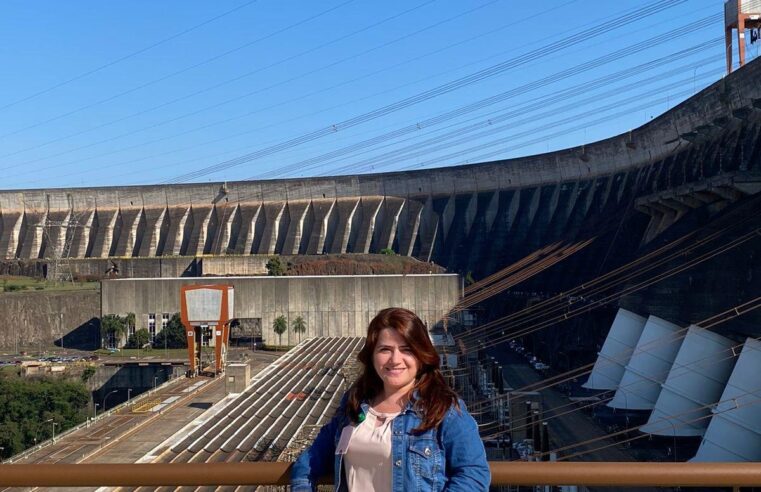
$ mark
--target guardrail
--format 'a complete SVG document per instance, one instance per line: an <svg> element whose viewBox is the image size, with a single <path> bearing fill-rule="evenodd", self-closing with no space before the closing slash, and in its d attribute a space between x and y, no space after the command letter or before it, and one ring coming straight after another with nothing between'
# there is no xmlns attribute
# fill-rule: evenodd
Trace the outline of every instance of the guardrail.
<svg viewBox="0 0 761 492"><path fill-rule="evenodd" d="M0 486L28 487L164 486L288 485L291 463L269 462L249 463L117 464L22 464L0 465ZM761 486L761 463L630 463L608 462L491 462L492 485L576 485L622 487L654 486L671 487L733 487L736 491L741 487ZM322 483L331 483L328 478Z"/></svg>

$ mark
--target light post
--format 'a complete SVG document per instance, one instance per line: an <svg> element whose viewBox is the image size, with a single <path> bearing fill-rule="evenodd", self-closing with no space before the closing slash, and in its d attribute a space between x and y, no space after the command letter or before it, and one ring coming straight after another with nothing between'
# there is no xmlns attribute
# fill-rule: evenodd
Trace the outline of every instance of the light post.
<svg viewBox="0 0 761 492"><path fill-rule="evenodd" d="M99 405L98 403L93 402L94 404L93 409L94 409L93 414L93 418L94 420L97 416L97 409Z"/></svg>
<svg viewBox="0 0 761 492"><path fill-rule="evenodd" d="M676 445L677 438L676 427L672 419L668 418L666 419L668 421L672 428L673 446L673 459L675 463L677 460L677 443Z"/></svg>
<svg viewBox="0 0 761 492"><path fill-rule="evenodd" d="M52 442L55 443L55 427L57 423L52 419L50 419L52 424Z"/></svg>
<svg viewBox="0 0 761 492"><path fill-rule="evenodd" d="M2 464L4 459L3 454L5 448L2 446L0 446L0 464Z"/></svg>
<svg viewBox="0 0 761 492"><path fill-rule="evenodd" d="M157 382L158 376L154 376L154 380L153 389L155 390L157 386Z"/></svg>
<svg viewBox="0 0 761 492"><path fill-rule="evenodd" d="M62 325L63 323L63 313L58 313L59 329L59 333L61 333L61 344L62 352L65 353L64 336Z"/></svg>
<svg viewBox="0 0 761 492"><path fill-rule="evenodd" d="M106 403L107 397L114 393L118 392L118 390L112 390L104 396L102 404L103 411L104 413L107 409Z"/></svg>
<svg viewBox="0 0 761 492"><path fill-rule="evenodd" d="M45 421L44 421L36 426L35 434L33 439L34 441L34 445L36 446L38 440L38 436L41 425L48 422L52 420L53 419L49 419Z"/></svg>
<svg viewBox="0 0 761 492"><path fill-rule="evenodd" d="M128 402L131 398L131 394L132 388L128 388L127 391L127 400Z"/></svg>

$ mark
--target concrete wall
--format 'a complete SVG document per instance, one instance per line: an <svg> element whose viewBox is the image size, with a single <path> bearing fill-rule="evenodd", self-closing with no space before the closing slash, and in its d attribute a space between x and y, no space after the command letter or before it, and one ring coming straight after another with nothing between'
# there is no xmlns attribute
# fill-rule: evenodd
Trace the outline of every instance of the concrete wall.
<svg viewBox="0 0 761 492"><path fill-rule="evenodd" d="M157 258L120 258L115 260L105 259L72 259L67 262L67 266L75 277L84 278L100 279L104 277L109 269L116 265L119 271L119 276L138 278L197 276L202 274L198 258L192 257L161 257ZM49 278L52 267L49 263L46 269Z"/></svg>
<svg viewBox="0 0 761 492"><path fill-rule="evenodd" d="M94 350L99 344L100 292L93 291L48 292L44 291L0 293L0 349L17 353L21 350L29 350L33 351L44 350L53 346Z"/></svg>
<svg viewBox="0 0 761 492"><path fill-rule="evenodd" d="M307 324L307 332L300 337L364 336L368 323L379 310L391 306L399 306L413 310L426 322L435 323L449 312L461 296L461 279L456 275L379 275L373 276L298 277L244 277L185 279L130 279L108 280L102 283L102 314L123 314L134 312L137 316L137 327L147 327L149 313L174 313L180 310L179 294L181 285L200 284L229 284L235 287L235 318L260 318L264 343L277 343L278 338L272 331L273 320L283 314L289 321L289 329L282 337L283 343L294 344L300 339L290 328L290 321L301 315Z"/></svg>
<svg viewBox="0 0 761 492"><path fill-rule="evenodd" d="M236 256L214 257L206 257L201 260L202 266L202 274L210 276L222 276L231 274L240 275L267 275L266 265L271 257L266 255L254 255L252 256Z"/></svg>

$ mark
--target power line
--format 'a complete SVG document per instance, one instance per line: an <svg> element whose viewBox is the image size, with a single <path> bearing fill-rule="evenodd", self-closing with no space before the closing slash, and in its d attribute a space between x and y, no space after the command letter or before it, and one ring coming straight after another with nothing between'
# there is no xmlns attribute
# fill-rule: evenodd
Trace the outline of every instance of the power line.
<svg viewBox="0 0 761 492"><path fill-rule="evenodd" d="M498 111L492 112L487 119L476 122L467 127L456 128L447 133L379 155L335 168L330 168L320 175L339 174L346 171L361 172L371 167L374 171L391 163L398 165L405 160L416 157L429 154L433 151L443 149L492 134L497 133L546 118L552 118L555 122L552 126L559 126L557 116L570 110L577 110L584 105L622 94L660 80L665 76L680 73L686 67L682 67L643 80L639 80L623 87L616 88L580 101L534 115L540 108L547 109L553 102L566 101L571 97L581 94L588 94L590 90L608 85L623 74L627 77L640 74L652 67L641 70L642 65L610 76L544 97L533 99L523 104L519 108L509 107L507 113L499 115ZM371 147L373 140L358 143L353 146L309 159L296 164L288 165L286 170L311 170L322 167L319 162L329 159L334 159L337 155L359 150L366 146ZM455 137L461 137L482 129L489 129L466 139L431 148L430 145L446 142ZM652 95L684 84L683 80L651 91L644 95ZM258 177L280 176L285 173L271 173L262 174ZM631 103L630 98L616 102L620 104ZM576 121L586 113L571 117L571 121ZM512 121L516 116L526 116L524 120ZM502 121L510 121L508 125L495 126ZM401 169L409 169L423 166L419 164ZM720 57L710 57L710 61L717 61ZM705 63L701 62L689 68L701 66ZM425 162L438 161L439 156ZM693 75L688 81L697 80ZM674 61L670 59L665 62ZM663 65L659 63L654 66Z"/></svg>
<svg viewBox="0 0 761 492"><path fill-rule="evenodd" d="M700 232L695 231L682 236L643 256L594 279L587 281L568 291L517 312L488 323L465 334L460 339L465 345L475 342L480 338L488 339L494 343L496 337L507 328L517 328L523 325L530 325L532 332L566 319L571 315L581 314L580 308L565 313L568 307L579 302L583 299L598 299L592 304L601 305L598 296L605 296L610 289L626 282L634 282L636 278L647 274L653 270L657 270L661 276L664 272L662 269L668 262L684 258L686 253L695 254L701 248L710 244L729 232L743 226L753 218L749 215L737 219L729 225L721 227L698 239L693 238ZM744 240L753 239L752 234L743 236ZM702 254L690 261L706 256ZM682 245L690 240L689 247ZM702 230L708 230L708 226L704 226ZM734 240L734 246L740 245ZM507 337L521 336L513 334ZM746 206L751 207L755 201ZM573 303L570 299L577 299ZM563 314L556 314L561 310Z"/></svg>
<svg viewBox="0 0 761 492"><path fill-rule="evenodd" d="M436 0L429 0L421 4L344 35L301 52L221 82L134 113L61 137L0 156L1 158L9 157L78 136L122 122L157 110L178 102L189 99L230 84L319 50L386 23L430 4ZM271 87L247 93L243 96L238 96L169 120L165 120L159 124L95 142L39 159L24 162L5 168L9 169L56 157L128 136L140 132L190 116L197 114L206 110L227 104L271 88ZM277 85L297 79L328 67L324 67L292 78ZM469 11L474 11L489 4L485 4Z"/></svg>
<svg viewBox="0 0 761 492"><path fill-rule="evenodd" d="M36 123L29 125L6 134L0 135L0 140L43 125L49 123L59 120L135 92L194 69L208 64L243 49L270 38L274 37L336 10L355 1L356 0L346 0L336 6L329 8L309 17L268 34L192 65L144 83L108 97L85 105Z"/></svg>
<svg viewBox="0 0 761 492"><path fill-rule="evenodd" d="M123 162L105 167L101 166L101 169L112 167L119 165L130 164L128 163L136 162L150 158L151 157L145 157L138 159L133 159L129 161ZM47 167L42 169L48 169L76 163L81 163L83 159L80 159L64 164L52 166ZM139 147L143 144L138 144L119 150L122 151L138 147ZM74 173L69 173L62 176L71 176L77 174L81 174L87 171L82 171ZM165 152L154 157L158 157L166 155L171 155L172 152ZM201 128L209 127L218 124L219 122L207 125L205 125ZM165 139L168 137L164 137L159 139L153 140L154 143ZM193 129L188 131L183 132L179 135L198 130L197 129ZM100 154L100 156L105 155L111 154L118 151L114 151L104 154ZM209 143L225 140L225 138L215 140ZM88 160L98 156L92 156L83 160ZM236 135L242 135L250 132L244 132ZM27 171L29 172L19 174L28 174L34 171ZM199 145L194 145L189 148L197 147ZM227 119L222 121L229 121L232 119ZM184 162L185 163L189 162L186 159ZM29 160L28 162L21 164L29 164ZM40 170L36 170L33 172L37 172ZM103 141L95 143L102 143ZM129 133L135 133L134 131ZM112 140L111 138L107 140ZM86 146L91 146L91 144ZM130 174L127 173L123 175ZM146 129L142 129L141 131ZM67 153L67 151L63 153Z"/></svg>
<svg viewBox="0 0 761 492"><path fill-rule="evenodd" d="M0 111L7 109L40 96L46 94L71 83L89 76L144 53L168 42L178 38L240 10L258 1L259 0L251 0L184 30L170 36L162 39L150 45L116 59L92 69L79 74L40 91L29 95L0 107Z"/></svg>
<svg viewBox="0 0 761 492"><path fill-rule="evenodd" d="M685 0L662 0L649 5L606 24L588 29L506 61L438 86L434 88L340 122L282 142L245 155L178 176L165 182L170 183L183 182L243 164L332 134L373 120L399 110L459 89L497 75L505 71L527 63L551 49L560 50L598 36L602 34L672 7Z"/></svg>
<svg viewBox="0 0 761 492"><path fill-rule="evenodd" d="M143 127L43 157L25 161L3 168L7 170L28 165L124 138L139 133L154 129L251 96L262 93L357 58L365 56L373 52L471 13L493 4L496 0L475 7L374 47L278 82L216 103L199 108L187 113ZM40 144L25 148L3 156L8 157L32 150L120 122L148 113L166 106L204 93L310 53L390 21L430 3L435 0L430 1L330 41L318 46L236 77L202 89L192 93L106 123ZM140 147L233 121L240 118L269 110L310 97L343 85L369 77L369 74L328 88L301 95L290 100L272 105L235 117L204 125L170 136L89 157L83 160L88 160ZM46 167L41 170L65 166L76 163L81 163L83 159ZM20 174L38 173L41 169L35 169ZM391 67L374 72L376 74L389 69Z"/></svg>

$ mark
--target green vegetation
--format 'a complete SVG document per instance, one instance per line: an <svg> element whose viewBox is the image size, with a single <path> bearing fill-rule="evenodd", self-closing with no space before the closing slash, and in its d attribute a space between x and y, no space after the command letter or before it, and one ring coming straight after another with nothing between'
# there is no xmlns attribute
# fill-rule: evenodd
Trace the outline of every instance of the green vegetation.
<svg viewBox="0 0 761 492"><path fill-rule="evenodd" d="M146 328L142 328L135 331L135 333L130 336L125 347L130 348L143 348L145 345L150 343L150 333Z"/></svg>
<svg viewBox="0 0 761 492"><path fill-rule="evenodd" d="M282 334L287 331L288 325L286 318L282 314L273 321L273 330L279 337L279 345L282 346Z"/></svg>
<svg viewBox="0 0 761 492"><path fill-rule="evenodd" d="M466 274L464 279L466 287L467 286L469 286L475 283L476 282L472 275L472 272L470 271L469 270Z"/></svg>
<svg viewBox="0 0 761 492"><path fill-rule="evenodd" d="M138 348L123 348L117 351L113 351L108 349L100 349L95 351L96 355L121 358L133 358L138 359L147 357L151 359L161 358L180 359L185 359L188 357L187 350L179 348L164 350L163 347L156 346L156 348L149 350ZM202 347L203 353L212 353L214 349L213 347Z"/></svg>
<svg viewBox="0 0 761 492"><path fill-rule="evenodd" d="M101 317L101 338L103 346L112 347L116 348L120 346L128 328L127 321L127 317L122 317L118 315L111 314Z"/></svg>
<svg viewBox="0 0 761 492"><path fill-rule="evenodd" d="M380 254L387 255L396 255L395 251L391 248L384 248L380 250Z"/></svg>
<svg viewBox="0 0 761 492"><path fill-rule="evenodd" d="M160 348L164 347L172 349L175 348L187 348L187 339L184 326L182 325L181 318L179 313L175 313L171 318L166 326L163 330L156 334L153 345L156 348Z"/></svg>
<svg viewBox="0 0 761 492"><path fill-rule="evenodd" d="M2 289L0 292L41 291L80 290L95 290L99 288L99 282L95 281L81 282L54 282L30 277L2 276Z"/></svg>
<svg viewBox="0 0 761 492"><path fill-rule="evenodd" d="M283 263L279 257L271 257L268 261L265 267L267 271L268 276L283 276L286 271L286 267Z"/></svg>
<svg viewBox="0 0 761 492"><path fill-rule="evenodd" d="M306 324L304 320L301 316L297 316L292 322L292 328L293 332L299 334L299 344L301 341L301 334L306 332L307 328Z"/></svg>
<svg viewBox="0 0 761 492"><path fill-rule="evenodd" d="M84 368L84 369L81 376L81 380L84 384L85 383L96 373L96 367L93 365L89 365Z"/></svg>
<svg viewBox="0 0 761 492"><path fill-rule="evenodd" d="M290 349L294 347L290 345L275 345L263 344L260 350L271 352L282 352L290 350Z"/></svg>
<svg viewBox="0 0 761 492"><path fill-rule="evenodd" d="M90 395L83 383L79 381L68 381L51 378L41 378L27 379L0 373L0 407L3 411L0 415L0 445L4 459L22 451L27 448L52 437L54 422L56 434L85 421L87 417Z"/></svg>
<svg viewBox="0 0 761 492"><path fill-rule="evenodd" d="M280 261L286 264L287 268L285 274L291 276L316 275L367 275L390 274L417 274L444 273L445 269L432 263L421 261L399 254L389 247L383 254L359 254L355 253L314 255L280 256Z"/></svg>

